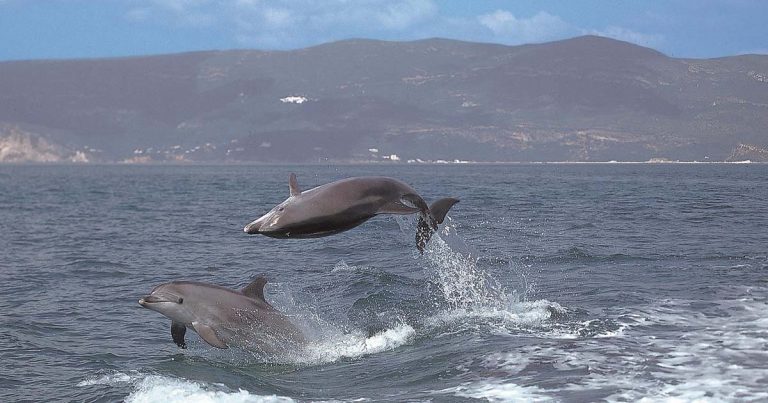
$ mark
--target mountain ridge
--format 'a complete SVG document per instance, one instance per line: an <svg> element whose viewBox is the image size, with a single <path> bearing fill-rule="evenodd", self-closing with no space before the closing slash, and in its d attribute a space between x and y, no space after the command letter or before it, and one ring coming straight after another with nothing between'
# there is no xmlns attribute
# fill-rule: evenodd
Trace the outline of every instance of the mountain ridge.
<svg viewBox="0 0 768 403"><path fill-rule="evenodd" d="M46 141L50 149L69 150L79 161L122 162L193 161L250 162L392 161L392 154L400 160L545 161L641 161L657 158L688 160L726 160L741 143L765 148L768 118L768 56L751 55L709 59L679 59L636 45L594 35L547 43L512 46L434 38L405 42L351 39L290 51L228 50L114 58L0 62L0 139L8 136L9 128Z"/></svg>

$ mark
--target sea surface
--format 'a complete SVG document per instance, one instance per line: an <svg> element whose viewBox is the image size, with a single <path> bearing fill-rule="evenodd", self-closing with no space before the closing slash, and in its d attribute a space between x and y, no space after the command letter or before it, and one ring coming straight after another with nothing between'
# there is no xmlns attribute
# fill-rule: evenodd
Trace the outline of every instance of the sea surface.
<svg viewBox="0 0 768 403"><path fill-rule="evenodd" d="M768 389L768 165L547 164L543 165L141 166L0 166L0 401L255 402L328 401L664 401L767 401ZM288 173L295 172L303 189L351 176L388 175L410 183L428 202L448 195L462 199L422 256L415 249L415 217L379 216L348 232L320 239L284 240L243 234L242 227L288 197ZM192 331L186 332L189 348L182 351L170 340L170 320L136 302L158 284L173 280L197 280L239 289L260 273L270 277L265 298L289 316L310 341L306 347L266 361L258 351L211 348Z"/></svg>

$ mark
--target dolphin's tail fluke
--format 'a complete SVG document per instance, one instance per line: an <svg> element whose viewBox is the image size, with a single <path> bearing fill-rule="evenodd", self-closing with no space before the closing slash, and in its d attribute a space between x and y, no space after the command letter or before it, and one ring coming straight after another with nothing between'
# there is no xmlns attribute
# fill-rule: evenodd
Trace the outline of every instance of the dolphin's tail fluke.
<svg viewBox="0 0 768 403"><path fill-rule="evenodd" d="M430 207L430 211L437 224L442 224L443 221L448 212L459 200L454 198L442 198L432 203Z"/></svg>
<svg viewBox="0 0 768 403"><path fill-rule="evenodd" d="M417 227L416 238L417 249L422 253L438 225L443 222L447 213L459 200L454 198L444 198L433 202L429 208L429 216L423 214L419 215Z"/></svg>
<svg viewBox="0 0 768 403"><path fill-rule="evenodd" d="M420 214L418 220L416 236L416 245L419 252L423 254L424 249L430 238L433 232L432 228L428 222L428 218Z"/></svg>

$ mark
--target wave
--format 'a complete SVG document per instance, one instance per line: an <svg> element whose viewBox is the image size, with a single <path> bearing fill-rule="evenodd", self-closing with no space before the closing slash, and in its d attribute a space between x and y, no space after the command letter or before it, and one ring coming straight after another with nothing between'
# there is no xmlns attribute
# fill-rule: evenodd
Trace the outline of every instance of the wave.
<svg viewBox="0 0 768 403"><path fill-rule="evenodd" d="M469 383L439 391L438 393L443 394L451 393L459 397L475 399L482 399L491 402L549 402L554 399L542 393L542 390L535 386L524 387L510 382L505 382L481 381L483 382Z"/></svg>
<svg viewBox="0 0 768 403"><path fill-rule="evenodd" d="M345 359L355 359L369 355L393 350L399 347L410 343L416 338L417 332L411 325L403 323L386 328L372 334L358 329L346 331L343 326L338 326L332 323L324 323L321 331L315 330L313 334L305 334L308 340L306 344L274 352L265 352L258 348L250 348L246 346L238 346L223 350L211 349L202 342L198 342L199 347L191 345L186 354L199 355L204 359L237 367L245 367L264 364L269 365L287 366L294 369L311 366L329 364Z"/></svg>
<svg viewBox="0 0 768 403"><path fill-rule="evenodd" d="M257 351L241 351L237 354L205 351L205 355L237 365L248 365L256 363L283 364L299 367L328 364L344 359L354 359L395 349L414 342L418 337L434 337L446 332L451 333L467 331L507 335L529 334L539 337L564 339L610 337L620 335L625 326L609 319L577 317L576 311L546 299L528 300L532 285L521 279L522 290L507 290L479 264L474 252L457 233L449 217L446 222L428 244L423 256L414 255L424 270L424 279L419 281L392 274L377 268L363 265L351 265L340 259L333 268L331 273L351 277L343 281L347 290L363 288L367 295L356 300L347 314L347 320L359 318L352 328L344 324L344 318L328 318L328 312L319 313L315 303L309 304L302 302L303 297L295 298L290 290L279 290L276 302L280 307L304 333L309 342L303 347L273 355L267 355ZM394 286L422 288L425 282L426 300L402 300L403 296L390 291ZM413 221L399 220L403 233L410 234ZM355 287L359 283L365 287ZM380 292L370 292L381 288Z"/></svg>
<svg viewBox="0 0 768 403"><path fill-rule="evenodd" d="M416 334L416 330L407 323L385 330L367 337L362 331L356 331L346 334L339 334L332 337L326 337L318 341L311 342L301 350L301 353L291 357L294 364L311 365L324 364L334 362L344 358L356 358L395 349L412 341Z"/></svg>
<svg viewBox="0 0 768 403"><path fill-rule="evenodd" d="M239 403L282 403L295 402L295 400L289 397L274 395L261 395L252 393L242 389L234 391L221 384L210 384L174 377L150 374L143 374L137 371L115 372L90 377L77 384L78 387L104 385L113 387L118 386L130 386L132 390L124 401L129 403L165 402L169 403L194 401L203 402Z"/></svg>
<svg viewBox="0 0 768 403"><path fill-rule="evenodd" d="M616 253L600 253L582 247L575 246L559 250L553 253L538 255L528 254L515 259L507 259L495 257L484 257L480 259L495 264L508 263L513 260L528 264L575 264L608 263L656 262L668 260L685 259L696 261L749 260L765 260L766 256L762 254L749 255L740 253L730 254L718 252L709 254L705 253L689 255L674 253L661 253L657 251L642 256L634 254Z"/></svg>
<svg viewBox="0 0 768 403"><path fill-rule="evenodd" d="M512 336L523 334L550 339L582 339L620 337L632 324L610 318L594 318L583 320L575 319L574 310L566 308L555 302L541 299L532 301L513 302L503 307L486 307L460 308L441 311L424 319L423 323L428 333L473 331Z"/></svg>
<svg viewBox="0 0 768 403"><path fill-rule="evenodd" d="M527 280L525 273L521 273L519 289L507 290L478 264L484 259L474 257L475 252L459 237L450 219L429 244L425 252L428 279L436 284L440 293L438 300L441 307L438 311L424 320L422 324L432 331L449 330L453 332L465 330L477 330L490 331L497 334L532 334L538 337L567 339L608 337L619 336L627 326L608 318L579 318L577 310L569 309L547 299L529 300L528 296L533 294L535 284ZM582 255L581 249L571 252Z"/></svg>
<svg viewBox="0 0 768 403"><path fill-rule="evenodd" d="M504 393L509 392L510 399L535 400L542 394L561 397L565 400L647 401L755 401L768 399L764 386L767 354L764 348L767 338L768 321L763 314L768 306L763 296L752 295L754 290L750 288L745 291L733 290L730 299L709 301L705 312L701 311L701 301L663 300L647 306L622 308L621 325L615 333L623 334L629 342L610 343L594 338L586 339L565 349L560 343L540 343L517 347L512 351L491 353L479 361L482 368L473 370L494 374L492 378L440 391L457 395L494 400L504 400ZM542 389L518 386L527 384L541 368L542 363L547 363L552 377L565 376L571 380L567 383L554 384ZM684 336L678 331L658 331L682 326ZM585 329L600 325L588 320L584 325ZM514 393L529 394L516 398Z"/></svg>
<svg viewBox="0 0 768 403"><path fill-rule="evenodd" d="M765 372L765 332L768 320L759 314L767 309L764 297L755 297L752 288L747 293L735 292L725 300L709 302L708 313L699 312L702 302L670 300L615 312L609 317L596 318L586 312L543 299L527 300L524 293L509 293L479 268L471 253L456 253L451 246L460 239L441 233L430 245L426 258L432 280L438 283L445 303L439 312L425 320L425 324L438 332L480 331L513 336L523 333L553 341L522 346L519 351L487 356L483 365L493 377L438 391L456 396L499 401L519 400L536 401L551 400L553 396L590 397L586 400L631 401L645 399L717 400L766 399L768 395L762 386ZM525 385L531 378L530 374L541 370L542 362L552 366L551 370L580 380L573 383L544 388ZM560 253L553 258L589 262L598 262L643 259L621 255L599 256L578 248L571 248ZM563 349L561 340L580 339L573 348ZM666 333L658 329L681 327L685 329L683 339L678 332ZM627 339L643 349L625 348ZM744 270L750 267L729 265L728 270ZM618 343L601 340L606 338L622 339ZM612 362L623 363L618 369Z"/></svg>
<svg viewBox="0 0 768 403"><path fill-rule="evenodd" d="M211 385L187 380L156 375L150 375L138 382L135 389L126 399L126 403L144 403L155 402L180 403L194 401L203 401L227 403L280 403L295 402L293 398L275 395L261 395L253 394L245 390L231 391L222 385Z"/></svg>
<svg viewBox="0 0 768 403"><path fill-rule="evenodd" d="M334 267L331 271L331 273L348 272L360 272L367 271L368 268L359 266L351 265L348 264L342 259L334 265Z"/></svg>
<svg viewBox="0 0 768 403"><path fill-rule="evenodd" d="M471 331L511 335L523 333L552 338L611 337L619 330L619 326L606 320L595 319L572 322L572 312L555 302L543 299L529 301L525 298L529 290L509 292L479 265L471 250L458 235L449 219L428 245L423 256L416 258L424 267L428 301L406 301L388 291L394 282L421 288L425 281L411 283L409 279L393 275L374 267L351 265L342 260L338 261L332 270L335 274L352 276L345 283L347 288L361 281L366 283L366 290L383 287L383 291L360 298L352 305L353 311L364 317L351 330L336 319L329 319L314 308L292 297L290 290L283 290L281 307L303 331L309 342L304 347L275 356L266 356L257 352L247 352L244 364L263 363L285 364L299 367L328 364L344 359L354 359L395 349L414 342L418 337L433 337L444 332ZM231 355L220 355L228 362ZM403 232L413 232L406 228Z"/></svg>
<svg viewBox="0 0 768 403"><path fill-rule="evenodd" d="M569 248L558 251L555 253L542 256L529 255L523 256L520 259L525 262L539 263L544 264L556 264L579 263L583 264L594 263L624 263L631 262L652 261L657 260L660 256L639 256L620 253L601 254L582 248L574 246Z"/></svg>
<svg viewBox="0 0 768 403"><path fill-rule="evenodd" d="M76 385L78 387L82 387L99 385L114 386L118 386L123 384L135 382L135 381L144 377L145 376L136 371L131 371L127 373L123 372L113 372L101 375L93 376L87 378Z"/></svg>

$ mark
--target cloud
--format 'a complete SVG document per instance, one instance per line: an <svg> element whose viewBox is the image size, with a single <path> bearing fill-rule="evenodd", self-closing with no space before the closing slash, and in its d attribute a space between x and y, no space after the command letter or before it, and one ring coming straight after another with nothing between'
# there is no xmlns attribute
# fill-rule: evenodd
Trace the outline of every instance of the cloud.
<svg viewBox="0 0 768 403"><path fill-rule="evenodd" d="M655 34L645 34L621 27L615 26L610 26L602 30L582 30L582 34L588 34L601 36L624 41L647 47L657 48L664 43L664 36Z"/></svg>
<svg viewBox="0 0 768 403"><path fill-rule="evenodd" d="M353 37L371 37L384 38L410 30L437 17L437 7L432 0L327 0L320 3L306 0L280 0L268 2L262 2L255 0L241 0L234 3L234 12L238 30L238 39L243 45L277 47L296 47L316 43Z"/></svg>
<svg viewBox="0 0 768 403"><path fill-rule="evenodd" d="M124 16L126 20L134 22L143 22L153 20L165 21L172 20L174 24L181 26L200 27L210 27L216 25L220 19L216 10L219 2L208 0L144 0L141 4L130 9Z"/></svg>
<svg viewBox="0 0 768 403"><path fill-rule="evenodd" d="M388 29L401 30L409 27L427 18L434 17L437 13L437 7L432 1L414 0L405 0L407 1L390 2L382 11L376 12L376 18L382 25Z"/></svg>
<svg viewBox="0 0 768 403"><path fill-rule="evenodd" d="M482 15L477 18L479 23L491 31L497 40L509 44L516 44L532 42L539 42L561 38L566 35L572 30L569 24L568 24L559 17L542 11L529 18L519 18L507 11L503 10L498 10L493 13Z"/></svg>
<svg viewBox="0 0 768 403"><path fill-rule="evenodd" d="M296 23L296 19L291 11L286 9L276 8L265 8L262 12L262 16L265 23L267 27L274 28L281 28Z"/></svg>
<svg viewBox="0 0 768 403"><path fill-rule="evenodd" d="M152 13L152 9L148 7L136 7L138 8L133 8L127 11L127 12L124 16L125 19L132 22L142 22L146 21L151 17Z"/></svg>
<svg viewBox="0 0 768 403"><path fill-rule="evenodd" d="M136 23L172 24L177 26L197 28L216 28L230 32L240 45L274 48L294 48L351 37L369 37L385 39L392 36L396 36L434 24L439 17L438 8L434 0L326 0L321 2L309 0L136 0L124 16L126 20Z"/></svg>
<svg viewBox="0 0 768 403"><path fill-rule="evenodd" d="M178 14L184 14L190 11L210 3L212 2L209 0L151 0L151 2L161 7L165 8L174 12Z"/></svg>
<svg viewBox="0 0 768 403"><path fill-rule="evenodd" d="M768 48L756 48L754 49L750 49L736 52L735 54L740 55L768 55Z"/></svg>
<svg viewBox="0 0 768 403"><path fill-rule="evenodd" d="M493 13L478 16L450 17L442 15L434 0L327 0L323 2L314 2L306 0L279 0L268 2L256 0L241 0L236 2L237 14L238 37L241 44L250 46L289 47L306 46L310 39L316 43L353 37L370 37L384 39L414 39L439 36L511 44L538 42L562 38L579 32L557 16L542 11L529 18L518 18L508 11L500 10Z"/></svg>
<svg viewBox="0 0 768 403"><path fill-rule="evenodd" d="M547 11L540 11L528 17L522 17L502 8L490 13L478 15L450 16L442 13L436 0L152 0L132 0L132 8L123 16L126 20L138 24L153 24L193 29L207 29L230 37L237 46L265 49L284 49L299 48L336 40L352 38L373 38L387 40L409 40L430 37L445 37L472 41L495 42L511 45L556 40L583 34L594 34L632 42L640 45L655 47L664 42L663 36L641 33L617 26L610 26L601 30L578 27Z"/></svg>

